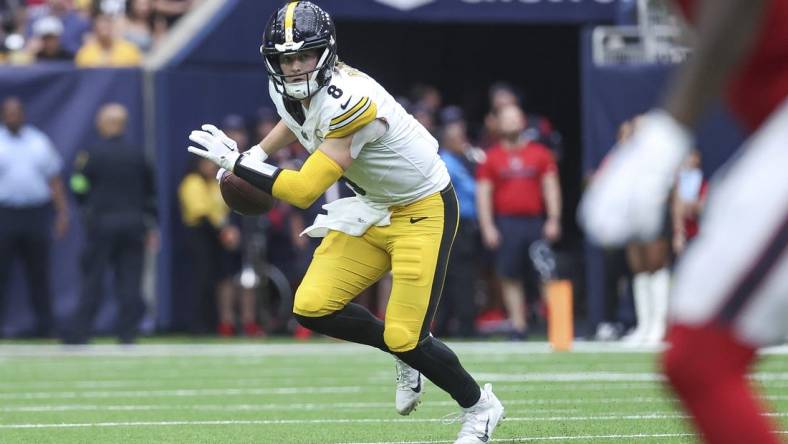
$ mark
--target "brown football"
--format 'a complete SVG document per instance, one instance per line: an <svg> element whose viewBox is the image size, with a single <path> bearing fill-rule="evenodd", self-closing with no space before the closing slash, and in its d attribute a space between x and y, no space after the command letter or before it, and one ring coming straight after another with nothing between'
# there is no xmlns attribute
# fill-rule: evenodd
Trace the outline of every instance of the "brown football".
<svg viewBox="0 0 788 444"><path fill-rule="evenodd" d="M228 206L234 211L243 215L260 215L268 212L274 207L275 200L271 195L247 182L241 178L230 172L225 172L220 182L220 188L223 199Z"/></svg>

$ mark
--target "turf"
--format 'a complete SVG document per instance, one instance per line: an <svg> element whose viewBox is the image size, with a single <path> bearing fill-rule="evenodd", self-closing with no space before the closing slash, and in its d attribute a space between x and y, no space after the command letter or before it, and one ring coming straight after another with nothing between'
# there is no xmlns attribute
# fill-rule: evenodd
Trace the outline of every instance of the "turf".
<svg viewBox="0 0 788 444"><path fill-rule="evenodd" d="M458 410L448 396L429 384L421 407L408 417L398 417L393 408L394 368L390 356L359 346L329 342L309 343L229 343L201 344L150 344L126 348L109 345L72 349L51 345L0 345L0 443L392 443L396 442L427 443L452 442L460 426L445 417ZM467 368L481 382L490 382L507 409L507 418L495 432L494 442L651 443L696 443L681 412L665 389L655 366L655 352L633 352L613 346L580 345L574 353L552 353L540 343L465 343L453 345ZM783 349L762 357L754 378L782 431L788 430L788 353Z"/></svg>

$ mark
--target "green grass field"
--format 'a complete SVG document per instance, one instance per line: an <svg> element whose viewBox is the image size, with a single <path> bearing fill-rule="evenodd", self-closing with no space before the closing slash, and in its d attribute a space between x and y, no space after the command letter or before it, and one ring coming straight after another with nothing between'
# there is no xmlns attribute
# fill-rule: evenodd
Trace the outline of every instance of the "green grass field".
<svg viewBox="0 0 788 444"><path fill-rule="evenodd" d="M449 397L434 386L428 385L423 404L409 417L399 417L394 410L394 366L391 357L361 346L328 342L295 343L233 342L204 344L148 344L127 348L107 344L75 350L53 345L0 344L0 443L399 443L451 443L459 428L459 423L447 424L445 416L458 410ZM579 343L572 353L551 353L543 343L452 343L467 368L481 382L490 382L506 408L508 417L497 429L494 442L649 443L695 443L681 413L664 390L653 352L634 352L612 345ZM784 347L765 354L754 377L784 434L788 427L788 350Z"/></svg>

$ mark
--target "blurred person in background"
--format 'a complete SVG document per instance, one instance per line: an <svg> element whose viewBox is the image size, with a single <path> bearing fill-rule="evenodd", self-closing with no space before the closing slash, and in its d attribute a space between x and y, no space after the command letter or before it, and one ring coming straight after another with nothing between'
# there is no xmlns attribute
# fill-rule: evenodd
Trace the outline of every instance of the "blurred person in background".
<svg viewBox="0 0 788 444"><path fill-rule="evenodd" d="M74 54L83 46L84 40L91 27L90 20L75 9L74 4L72 0L48 0L45 5L32 11L29 20L27 32L28 36L33 35L33 30L36 22L49 16L56 17L62 23L63 31L60 37L61 43L64 48L71 53Z"/></svg>
<svg viewBox="0 0 788 444"><path fill-rule="evenodd" d="M483 128L479 141L482 148L487 149L499 143L500 137L500 133L497 115L499 111L505 107L514 105L520 107L520 99L513 87L504 82L496 82L491 85L488 91L489 110L484 119Z"/></svg>
<svg viewBox="0 0 788 444"><path fill-rule="evenodd" d="M192 7L198 3L196 0L153 0L152 6L156 14L162 16L166 21L168 27L172 26L177 20L189 11Z"/></svg>
<svg viewBox="0 0 788 444"><path fill-rule="evenodd" d="M433 118L437 118L438 114L441 109L443 101L441 93L435 86L424 84L416 84L412 89L412 102L413 104L423 108L433 116Z"/></svg>
<svg viewBox="0 0 788 444"><path fill-rule="evenodd" d="M128 110L121 104L112 103L102 106L97 115L96 124L100 140L77 154L70 183L70 187L80 207L85 235L85 244L82 254L82 291L77 307L63 339L69 344L82 344L89 341L96 315L104 299L107 274L111 269L113 278L113 292L118 301L115 332L120 343L127 344L134 343L138 334L138 327L145 310L141 289L145 248L158 248L157 218L154 174L141 146L130 143L127 139Z"/></svg>
<svg viewBox="0 0 788 444"><path fill-rule="evenodd" d="M51 16L39 19L33 26L33 37L28 43L28 50L31 51L36 61L73 61L75 55L63 47L61 41L61 36L63 32L63 26L61 21L57 17Z"/></svg>
<svg viewBox="0 0 788 444"><path fill-rule="evenodd" d="M623 337L622 341L633 345L646 344L656 344L662 341L666 330L671 277L670 273L671 231L672 222L668 213L666 212L662 231L655 239L647 241L632 241L626 247L627 260L632 276L632 286L636 317L636 327L629 333ZM619 143L628 140L636 129L639 123L639 116L631 120L623 123L619 129Z"/></svg>
<svg viewBox="0 0 788 444"><path fill-rule="evenodd" d="M250 285L237 285L235 277L239 277L242 270L242 253L240 249L227 252L233 267L231 280L220 282L218 294L219 322L218 332L223 336L228 336L234 334L237 323L235 312L238 305L240 316L240 325L245 335L252 337L263 336L264 332L257 321L256 294L254 287ZM235 141L239 147L249 147L249 138L243 117L236 114L230 114L222 120L221 128L229 138ZM239 244L246 246L247 241L255 234L251 231L257 228L253 220L257 217L230 214L230 218L233 224L241 230Z"/></svg>
<svg viewBox="0 0 788 444"><path fill-rule="evenodd" d="M678 174L676 187L674 191L672 205L673 236L672 245L674 254L678 256L684 252L688 242L697 236L699 232L699 219L704 206L708 189L708 183L704 176L701 168L702 158L700 151L695 149L687 157Z"/></svg>
<svg viewBox="0 0 788 444"><path fill-rule="evenodd" d="M504 302L512 327L511 339L524 339L527 334L525 279L533 281L535 277L528 252L531 243L542 238L554 243L561 237L561 192L557 166L552 153L547 147L524 137L525 115L517 105L506 105L497 112L498 129L501 136L500 144L489 149L486 160L479 168L477 174L477 208L483 244L497 253L496 268L501 277ZM534 283L531 287L538 289L538 284Z"/></svg>
<svg viewBox="0 0 788 444"><path fill-rule="evenodd" d="M112 16L100 12L94 17L93 34L77 53L75 62L77 66L85 68L108 67L126 67L139 65L142 61L142 52L132 43L116 36L115 22Z"/></svg>
<svg viewBox="0 0 788 444"><path fill-rule="evenodd" d="M0 129L0 308L3 304L8 290L14 259L20 259L24 268L29 294L36 317L33 335L39 337L45 337L50 335L54 326L51 307L50 276L50 248L53 232L53 207L54 211L54 235L56 239L62 238L68 230L69 216L63 183L59 176L62 166L61 157L45 134L31 125L25 124L23 104L18 98L12 97L2 101L2 115L3 125ZM4 315L0 310L0 323Z"/></svg>
<svg viewBox="0 0 788 444"><path fill-rule="evenodd" d="M120 20L118 27L121 36L126 40L136 45L142 52L147 53L153 48L166 30L166 23L163 18L153 13L152 4L153 0L128 0L126 3L125 14Z"/></svg>
<svg viewBox="0 0 788 444"><path fill-rule="evenodd" d="M477 286L481 245L475 201L476 187L475 175L479 160L484 161L483 151L471 145L468 140L466 126L461 114L457 112L450 116L444 112L440 154L450 175L459 203L459 223L455 240L450 254L443 294L435 320L434 333L439 336L456 336L468 338L476 335L474 322L477 310L475 298Z"/></svg>
<svg viewBox="0 0 788 444"><path fill-rule="evenodd" d="M184 177L179 187L178 193L183 221L187 231L187 240L193 267L194 285L194 310L191 325L192 332L203 334L214 331L223 336L231 336L235 334L234 317L230 311L223 312L225 319L217 319L218 307L224 306L222 301L232 300L234 290L232 281L240 266L237 252L240 242L240 232L237 226L232 224L229 217L230 210L223 201L216 176L219 169L209 161L200 159L195 162L194 168Z"/></svg>

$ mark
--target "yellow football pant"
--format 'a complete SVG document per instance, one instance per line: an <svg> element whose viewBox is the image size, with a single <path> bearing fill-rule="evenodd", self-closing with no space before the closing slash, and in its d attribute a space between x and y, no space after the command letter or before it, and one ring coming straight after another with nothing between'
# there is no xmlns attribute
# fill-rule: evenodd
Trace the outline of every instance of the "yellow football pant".
<svg viewBox="0 0 788 444"><path fill-rule="evenodd" d="M453 188L449 186L441 192L404 206L392 207L391 225L383 227L371 227L362 237L354 237L341 232L330 231L315 252L313 260L295 296L293 313L307 317L321 317L340 310L362 291L374 283L391 269L393 277L393 285L385 316L384 342L392 352L404 352L414 349L418 343L429 335L429 328L440 298L450 251L458 224L458 207Z"/></svg>

